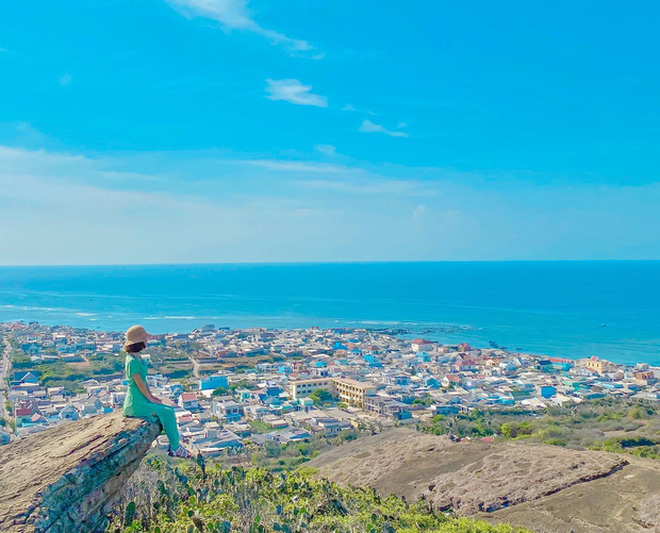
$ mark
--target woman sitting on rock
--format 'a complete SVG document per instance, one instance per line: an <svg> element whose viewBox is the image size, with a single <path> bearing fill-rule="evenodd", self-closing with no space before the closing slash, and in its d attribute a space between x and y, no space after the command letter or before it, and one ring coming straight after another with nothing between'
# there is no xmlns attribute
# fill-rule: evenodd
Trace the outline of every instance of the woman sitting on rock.
<svg viewBox="0 0 660 533"><path fill-rule="evenodd" d="M147 371L147 365L139 353L146 348L149 335L142 326L136 325L127 330L124 348L127 353L125 364L126 378L128 382L127 392L123 408L123 414L128 417L150 418L157 417L163 427L169 441L171 455L182 458L191 458L190 452L181 446L175 413L173 407L163 404L162 400L152 394L146 381Z"/></svg>

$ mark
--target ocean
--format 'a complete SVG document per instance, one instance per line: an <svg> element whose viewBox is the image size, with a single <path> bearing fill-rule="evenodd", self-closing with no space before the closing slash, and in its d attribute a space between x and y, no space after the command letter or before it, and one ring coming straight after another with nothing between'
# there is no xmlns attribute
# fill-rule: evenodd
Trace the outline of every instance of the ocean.
<svg viewBox="0 0 660 533"><path fill-rule="evenodd" d="M206 324L235 328L259 326L272 328L337 327L384 328L449 343L467 342L479 347L498 345L511 350L573 358L595 355L621 363L645 362L660 366L660 262L656 261L613 262L489 262L185 265L52 267L0 267L0 322L19 320L106 330L122 330L138 322L154 333L187 331Z"/></svg>

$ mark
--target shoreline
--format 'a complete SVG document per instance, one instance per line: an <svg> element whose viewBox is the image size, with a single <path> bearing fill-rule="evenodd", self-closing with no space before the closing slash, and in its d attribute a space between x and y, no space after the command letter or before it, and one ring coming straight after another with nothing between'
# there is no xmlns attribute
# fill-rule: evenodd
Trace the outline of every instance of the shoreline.
<svg viewBox="0 0 660 533"><path fill-rule="evenodd" d="M252 265L170 265L0 269L0 321L24 320L53 325L65 324L92 329L124 330L137 322L156 332L187 331L208 323L244 328L259 327L294 329L303 327L404 328L425 336L430 330L434 339L444 343L468 342L485 348L491 341L514 351L577 359L594 355L629 365L640 361L660 365L660 337L656 326L660 321L660 262L604 262L446 262L274 264Z"/></svg>
<svg viewBox="0 0 660 533"><path fill-rule="evenodd" d="M445 327L426 327L416 331L410 328L392 326L388 327L364 326L339 325L328 327L313 326L303 327L281 327L255 326L235 327L214 325L218 331L229 331L236 332L257 330L295 332L307 331L314 328L323 331L344 331L353 332L362 330L408 341L421 336L445 346L457 346L462 343L466 343L476 350L497 350L511 356L527 357L541 360L546 359L562 360L576 362L587 359L592 356L573 357L568 355L556 356L537 352L512 349L500 346L495 343L489 346L468 343L463 339L456 342L439 339L436 333ZM98 333L106 333L116 335L122 335L124 330L118 329L93 328L63 324L50 324L38 321L14 320L0 320L0 327L10 326L14 324L29 325L34 324L52 329L70 329ZM639 360L632 362L624 362L605 358L595 355L600 359L611 364L629 369L633 368L639 365L646 365L653 370L660 370L660 362L656 363ZM171 335L186 335L191 334L196 330L203 328L206 324L201 324L186 331L166 331L152 330L154 335L159 337ZM446 327L454 333L479 329L465 326Z"/></svg>

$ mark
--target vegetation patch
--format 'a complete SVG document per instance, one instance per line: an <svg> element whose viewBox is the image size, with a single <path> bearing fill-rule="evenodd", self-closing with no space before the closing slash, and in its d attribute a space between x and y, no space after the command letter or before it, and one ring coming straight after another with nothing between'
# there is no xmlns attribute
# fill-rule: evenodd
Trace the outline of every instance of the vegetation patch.
<svg viewBox="0 0 660 533"><path fill-rule="evenodd" d="M417 427L420 431L435 435L452 435L459 438L481 438L491 436L509 440L529 439L536 442L579 449L591 449L633 454L638 456L657 459L660 451L660 408L655 404L638 400L606 398L563 407L549 407L542 411L527 410L519 407L484 411L480 410L448 416L438 415Z"/></svg>
<svg viewBox="0 0 660 533"><path fill-rule="evenodd" d="M380 497L374 489L341 486L324 479L313 479L314 469L302 468L296 471L275 473L264 469L236 467L224 470L220 465L209 466L205 472L195 465L187 464L172 466L169 462L156 457L149 457L133 477L108 531L163 533L214 532L305 532L310 531L347 533L398 532L512 533L526 531L506 525L492 525L485 522L455 516L434 510L427 502L410 503L396 496Z"/></svg>

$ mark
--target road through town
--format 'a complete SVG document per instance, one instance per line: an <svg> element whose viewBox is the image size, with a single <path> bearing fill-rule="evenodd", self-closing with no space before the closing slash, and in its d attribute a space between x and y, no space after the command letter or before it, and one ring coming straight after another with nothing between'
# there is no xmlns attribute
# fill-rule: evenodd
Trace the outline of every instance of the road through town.
<svg viewBox="0 0 660 533"><path fill-rule="evenodd" d="M5 405L7 398L8 385L7 382L8 375L10 371L10 347L7 337L2 338L4 347L0 361L0 418L8 418L8 413L6 412Z"/></svg>

